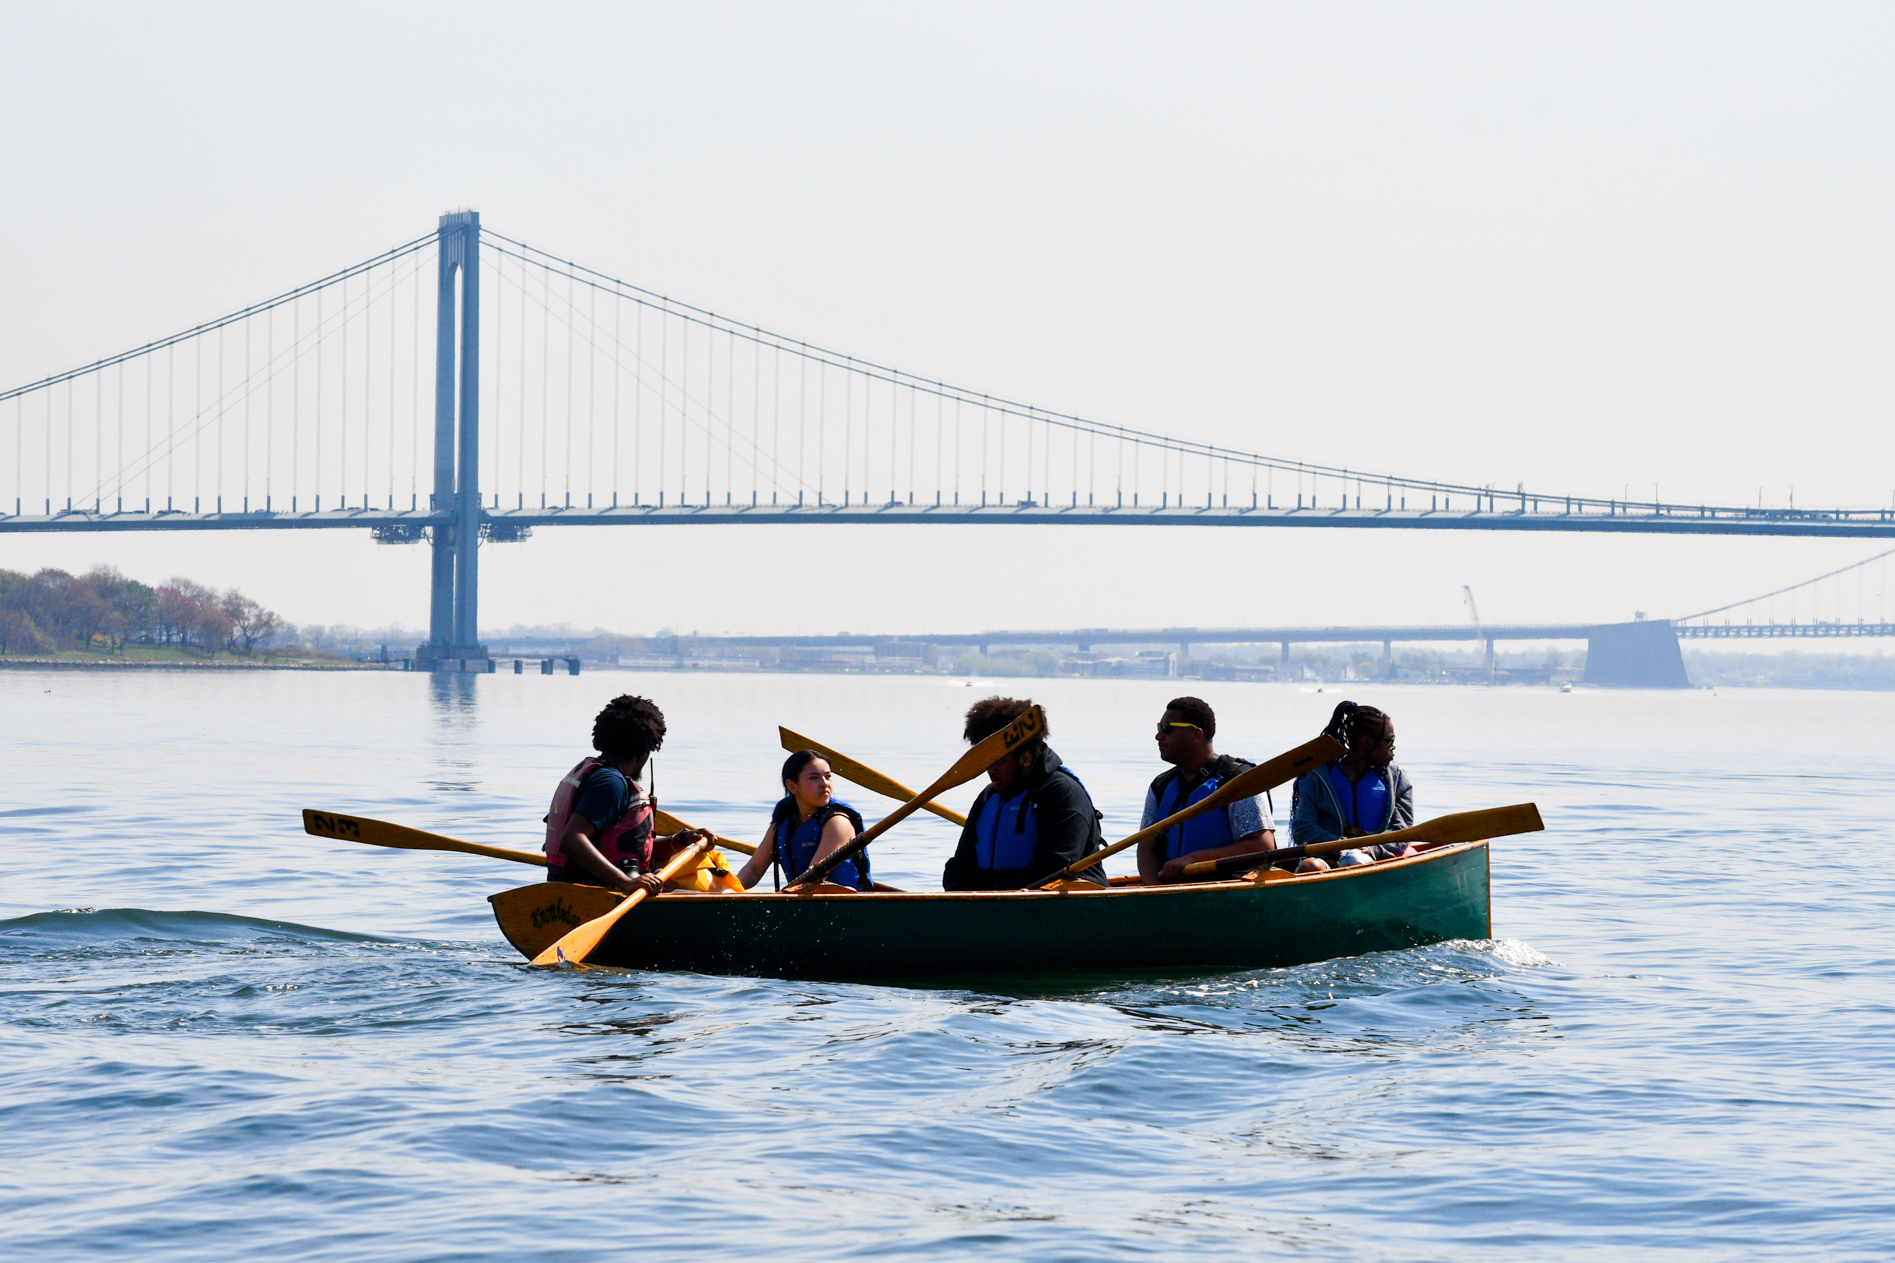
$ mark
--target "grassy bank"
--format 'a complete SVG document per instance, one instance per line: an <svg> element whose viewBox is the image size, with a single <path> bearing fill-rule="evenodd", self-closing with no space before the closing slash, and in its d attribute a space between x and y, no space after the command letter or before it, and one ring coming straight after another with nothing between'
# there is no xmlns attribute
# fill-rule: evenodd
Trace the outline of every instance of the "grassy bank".
<svg viewBox="0 0 1895 1263"><path fill-rule="evenodd" d="M119 647L98 646L92 649L56 652L0 653L0 669L35 667L80 668L175 668L221 670L269 669L336 670L388 669L383 664L362 662L300 647L287 652L258 652L250 655L227 652L205 653L191 647L176 645L153 645L132 643Z"/></svg>

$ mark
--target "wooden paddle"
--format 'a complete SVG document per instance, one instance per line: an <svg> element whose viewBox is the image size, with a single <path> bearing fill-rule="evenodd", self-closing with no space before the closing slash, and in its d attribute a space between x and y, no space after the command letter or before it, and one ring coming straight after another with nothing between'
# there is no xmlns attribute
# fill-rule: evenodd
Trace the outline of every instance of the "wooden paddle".
<svg viewBox="0 0 1895 1263"><path fill-rule="evenodd" d="M662 810L655 811L654 822L659 834L670 835L695 827ZM716 847L729 849L748 854L754 854L758 847L731 839L714 835L713 840Z"/></svg>
<svg viewBox="0 0 1895 1263"><path fill-rule="evenodd" d="M782 746L786 751L814 750L828 761L834 773L857 785L900 802L917 796L914 791L889 777L819 742L781 726L779 732ZM965 826L967 817L935 802L925 802L921 808L960 826Z"/></svg>
<svg viewBox="0 0 1895 1263"><path fill-rule="evenodd" d="M942 792L972 780L1015 749L1046 732L1046 722L1042 708L1034 705L1004 729L977 743L946 772L925 790L911 797L889 815L809 868L785 888L785 892L812 887L822 882L835 867L862 851L877 838Z"/></svg>
<svg viewBox="0 0 1895 1263"><path fill-rule="evenodd" d="M1543 830L1544 826L1535 804L1529 803L1505 807L1449 814L1406 829L1227 857L1185 865L1182 873L1186 879L1218 878L1290 860L1391 843L1415 843L1437 845L1476 841Z"/></svg>
<svg viewBox="0 0 1895 1263"><path fill-rule="evenodd" d="M532 965L582 964L604 939L611 929L622 917L646 898L647 891L641 888L630 894L608 913L580 924L531 960ZM657 874L661 883L669 880L713 846L715 838L707 837L678 852Z"/></svg>
<svg viewBox="0 0 1895 1263"><path fill-rule="evenodd" d="M461 852L545 867L547 858L542 852L514 850L471 843L379 820L304 809L303 815L306 832L313 835L394 848Z"/></svg>
<svg viewBox="0 0 1895 1263"><path fill-rule="evenodd" d="M1207 811L1225 806L1234 801L1264 793L1312 768L1341 757L1345 752L1339 743L1326 734L1237 775L1202 800L1188 806L1118 842L1086 856L1039 884L1039 888L1049 887L1090 868L1112 855L1163 833L1170 828Z"/></svg>
<svg viewBox="0 0 1895 1263"><path fill-rule="evenodd" d="M384 821L304 809L303 813L306 832L315 835L393 848L461 852L544 867L548 859L543 852L515 850L477 844ZM660 833L671 834L690 829L691 825L659 810L654 819ZM748 854L756 850L755 846L716 836L715 845Z"/></svg>

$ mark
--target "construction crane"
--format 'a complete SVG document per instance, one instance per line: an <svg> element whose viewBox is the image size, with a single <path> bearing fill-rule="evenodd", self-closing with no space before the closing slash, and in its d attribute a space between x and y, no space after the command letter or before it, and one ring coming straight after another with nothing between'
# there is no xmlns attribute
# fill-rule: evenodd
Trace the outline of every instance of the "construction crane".
<svg viewBox="0 0 1895 1263"><path fill-rule="evenodd" d="M1464 594L1477 635L1484 647L1487 682L1491 687L1495 681L1495 659L1493 642L1484 633L1471 585L1464 585Z"/></svg>

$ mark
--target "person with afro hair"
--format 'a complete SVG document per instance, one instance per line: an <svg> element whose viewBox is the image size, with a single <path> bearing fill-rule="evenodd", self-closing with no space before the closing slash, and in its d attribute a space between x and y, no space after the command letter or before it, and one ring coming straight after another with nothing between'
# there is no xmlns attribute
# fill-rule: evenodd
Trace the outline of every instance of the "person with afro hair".
<svg viewBox="0 0 1895 1263"><path fill-rule="evenodd" d="M548 815L545 848L548 859L548 880L603 886L630 892L642 889L654 896L662 887L655 871L663 858L708 836L703 830L689 830L666 836L654 834L655 804L637 783L649 759L662 745L667 728L661 710L649 699L622 694L608 702L595 718L592 737L598 755L584 758L561 780Z"/></svg>
<svg viewBox="0 0 1895 1263"><path fill-rule="evenodd" d="M1101 817L1082 782L1045 743L1043 733L994 763L988 771L989 781L973 802L955 854L944 868L943 890L1017 890L1042 882L1103 846ZM963 736L971 746L1009 726L1032 706L1031 700L990 697L978 702L967 712ZM1082 880L1105 884L1103 869L1096 864L1077 875Z"/></svg>

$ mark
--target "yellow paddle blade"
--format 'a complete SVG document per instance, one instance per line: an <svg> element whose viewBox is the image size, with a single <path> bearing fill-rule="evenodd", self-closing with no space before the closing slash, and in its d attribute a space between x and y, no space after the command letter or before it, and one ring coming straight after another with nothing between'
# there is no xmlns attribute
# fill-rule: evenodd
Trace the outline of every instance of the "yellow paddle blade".
<svg viewBox="0 0 1895 1263"><path fill-rule="evenodd" d="M582 964L598 946L617 922L647 897L647 892L642 888L631 894L610 911L576 927L532 959L532 965ZM657 874L661 882L668 881L713 845L713 838L706 837L681 851Z"/></svg>
<svg viewBox="0 0 1895 1263"><path fill-rule="evenodd" d="M1544 830L1544 825L1536 804L1526 803L1490 809L1453 813L1401 830L1355 838L1337 840L1341 845L1331 843L1319 844L1331 849L1340 850L1395 842L1441 844L1476 841Z"/></svg>
<svg viewBox="0 0 1895 1263"><path fill-rule="evenodd" d="M814 750L828 761L834 773L857 785L900 802L916 797L915 791L887 776L821 743L779 725L780 742L786 751ZM923 804L921 808L960 826L966 826L966 816L932 801Z"/></svg>
<svg viewBox="0 0 1895 1263"><path fill-rule="evenodd" d="M547 857L541 852L522 851L476 844L391 823L363 817L304 809L302 813L306 832L312 835L391 848L461 852L544 867Z"/></svg>

